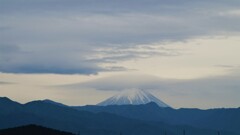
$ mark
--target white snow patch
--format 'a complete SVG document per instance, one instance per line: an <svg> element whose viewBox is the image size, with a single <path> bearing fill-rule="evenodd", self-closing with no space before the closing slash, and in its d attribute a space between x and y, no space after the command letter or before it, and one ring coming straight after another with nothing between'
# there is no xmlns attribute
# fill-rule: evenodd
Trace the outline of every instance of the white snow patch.
<svg viewBox="0 0 240 135"><path fill-rule="evenodd" d="M160 106L161 107L169 107L169 106L154 96L148 92L138 89L127 89L129 90L124 90L119 93L120 94L115 95L100 103L98 105L102 106L113 105L124 105L129 104L133 105L146 104L150 102L154 102Z"/></svg>

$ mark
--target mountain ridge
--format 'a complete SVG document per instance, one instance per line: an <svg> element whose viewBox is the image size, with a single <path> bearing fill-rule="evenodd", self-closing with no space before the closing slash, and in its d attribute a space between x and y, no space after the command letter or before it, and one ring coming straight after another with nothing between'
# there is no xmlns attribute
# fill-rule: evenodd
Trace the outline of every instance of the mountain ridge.
<svg viewBox="0 0 240 135"><path fill-rule="evenodd" d="M30 124L35 124L51 128L75 133L80 130L82 134L91 135L114 135L119 134L120 130L125 135L153 135L162 134L162 131L167 131L171 135L178 135L181 130L185 129L189 134L200 135L211 135L216 133L216 131L221 131L222 135L240 135L239 126L240 121L239 118L239 109L220 109L221 111L215 109L211 110L210 114L204 110L192 109L177 109L160 107L155 103L152 102L147 104L135 105L122 105L100 106L84 106L80 107L62 106L38 100L23 104L19 104L16 106L10 103L0 107L0 129ZM184 123L176 123L178 122L192 120L197 116L202 119L202 123L206 125L204 129L198 125L188 125ZM205 115L210 116L209 121L203 119ZM9 107L14 109L7 111ZM209 122L208 126L203 122ZM20 110L14 107L20 107ZM222 119L218 119L220 115ZM216 126L212 126L214 123ZM168 119L161 119L166 118ZM180 118L182 119L175 119ZM1 105L1 99L0 104Z"/></svg>

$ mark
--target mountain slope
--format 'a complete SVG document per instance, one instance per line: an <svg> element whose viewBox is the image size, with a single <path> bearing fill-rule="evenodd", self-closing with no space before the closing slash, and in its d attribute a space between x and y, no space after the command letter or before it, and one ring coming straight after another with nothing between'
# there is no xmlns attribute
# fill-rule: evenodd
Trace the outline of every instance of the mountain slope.
<svg viewBox="0 0 240 135"><path fill-rule="evenodd" d="M47 99L43 100L40 100L47 103L55 104L53 105L63 106L67 107L68 106L61 103L57 102Z"/></svg>
<svg viewBox="0 0 240 135"><path fill-rule="evenodd" d="M124 135L156 135L163 134L165 130L168 135L177 135L182 133L184 128L188 134L197 135L211 135L216 133L216 130L208 129L202 129L194 127L181 125L177 125L173 126L159 121L147 120L132 118L125 117L111 113L105 112L97 112L95 113L84 110L77 110L76 108L61 106L54 104L42 101L33 101L26 104L20 104L16 106L15 102L9 100L8 103L13 102L8 105L11 105L0 108L4 111L9 109L8 107L14 108L20 106L21 108L20 110L16 109L13 111L8 113L0 114L0 129L19 126L22 125L35 124L51 128L74 133L80 132L85 135L113 135L120 134L120 131ZM135 107L124 113L130 113L138 111L141 113L145 111L145 114L148 114L145 119L149 116L155 117L158 112L153 108L162 109L172 109L159 107L154 103L150 103L150 106L146 105L124 105L127 109L131 109L129 106ZM222 135L240 135L235 133L230 132L226 132L221 130ZM142 106L146 106L145 110L140 111L137 109L143 109ZM134 114L138 116L138 113ZM101 106L95 106L98 107L103 107ZM154 114L155 110L157 112Z"/></svg>
<svg viewBox="0 0 240 135"><path fill-rule="evenodd" d="M21 111L22 109L22 105L19 103L13 101L6 97L0 97L0 114L7 114L12 113L16 111Z"/></svg>
<svg viewBox="0 0 240 135"><path fill-rule="evenodd" d="M144 121L131 119L120 116L114 114L104 113L93 113L85 111L79 111L73 108L56 105L42 101L34 101L23 105L20 104L23 110L19 111L16 111L2 115L0 115L0 129L19 126L23 125L32 124L42 125L43 126L61 130L75 133L79 131L86 135L115 135L121 132L125 135L145 134L154 135L158 134L162 130L161 126L166 124L161 123L156 125L153 125L149 123ZM149 130L143 131L140 127L145 124ZM4 106L6 107L1 108L6 111L9 106ZM166 130L171 134L170 128ZM10 107L14 108L14 106L10 106ZM173 132L172 135L176 135ZM155 134L150 134L153 132Z"/></svg>
<svg viewBox="0 0 240 135"><path fill-rule="evenodd" d="M113 105L125 105L129 104L134 105L144 104L152 102L154 102L160 106L161 107L169 107L169 106L151 94L145 91L144 91L137 89L128 89L130 90L125 90L116 95L113 96L102 102L96 105L102 106Z"/></svg>
<svg viewBox="0 0 240 135"><path fill-rule="evenodd" d="M199 109L181 109L163 108L152 102L144 105L121 105L99 106L93 106L73 107L79 110L82 110L89 111L97 113L102 112L106 112L115 114L129 118L139 119L142 120L149 121L162 122L174 125L187 125L202 128L219 130L223 130L240 133L240 108L218 109L201 110Z"/></svg>

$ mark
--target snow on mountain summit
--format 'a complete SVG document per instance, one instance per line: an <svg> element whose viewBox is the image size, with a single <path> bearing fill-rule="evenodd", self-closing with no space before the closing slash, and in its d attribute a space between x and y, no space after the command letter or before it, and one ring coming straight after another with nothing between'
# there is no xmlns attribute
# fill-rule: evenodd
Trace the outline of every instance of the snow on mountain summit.
<svg viewBox="0 0 240 135"><path fill-rule="evenodd" d="M125 90L121 92L118 94L114 95L114 96L109 98L104 101L99 103L98 105L102 106L113 105L125 105L129 104L133 105L146 104L150 102L154 102L159 105L157 106L164 107L169 107L169 106L154 96L148 92L142 90L136 89L128 89L130 90Z"/></svg>

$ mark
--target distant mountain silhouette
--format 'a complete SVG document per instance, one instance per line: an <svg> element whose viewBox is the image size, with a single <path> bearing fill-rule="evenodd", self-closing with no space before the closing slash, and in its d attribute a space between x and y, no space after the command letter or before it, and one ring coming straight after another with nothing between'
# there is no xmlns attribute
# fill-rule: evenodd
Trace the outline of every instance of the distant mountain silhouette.
<svg viewBox="0 0 240 135"><path fill-rule="evenodd" d="M22 105L18 103L13 101L6 97L0 97L0 114L5 114L17 111L17 112L20 111L21 111L22 107Z"/></svg>
<svg viewBox="0 0 240 135"><path fill-rule="evenodd" d="M61 103L60 103L47 99L43 100L39 100L47 103L55 104L53 105L65 106L65 107L68 106Z"/></svg>
<svg viewBox="0 0 240 135"><path fill-rule="evenodd" d="M0 98L0 129L1 129L31 124L35 124L67 132L76 133L80 131L82 135L116 135L122 133L122 135L157 135L162 134L166 131L168 135L177 135L182 134L184 128L186 131L187 135L213 135L217 133L217 130L220 130L221 135L239 135L239 133L234 131L228 132L232 130L225 131L221 128L217 129L209 128L200 128L196 126L189 125L183 124L174 124L166 123L169 121L161 121L161 114L168 120L170 116L179 113L175 118L178 116L184 116L185 111L181 112L170 108L166 108L163 110L173 110L165 113L171 113L168 115L161 111L163 108L158 107L155 103L151 103L144 105L134 105L112 106L101 107L97 106L71 107L67 106L63 106L42 101L33 101L26 104L20 104L11 100L7 98ZM109 107L118 112L113 112L107 111ZM194 116L185 116L187 120L193 118L194 120ZM237 119L235 125L239 125ZM226 114L228 114L228 109L226 109ZM223 117L223 119L222 124L225 120ZM152 118L156 118L155 120ZM156 114L160 113L159 115Z"/></svg>
<svg viewBox="0 0 240 135"><path fill-rule="evenodd" d="M32 124L30 125L23 126L12 128L4 129L0 130L0 135L74 135L71 133L65 132L52 129L36 125Z"/></svg>
<svg viewBox="0 0 240 135"><path fill-rule="evenodd" d="M151 131L156 134L149 134L150 135L154 135L161 132L162 128L160 126L164 124L158 124L157 126L153 126L149 123L143 121L132 119L127 118L113 114L105 113L97 113L97 114L86 111L81 111L74 109L70 107L66 107L53 104L42 101L33 101L26 104L18 104L17 108L21 108L19 110L15 110L9 111L0 115L0 129L19 126L21 125L34 124L41 125L43 126L61 130L75 133L79 131L83 134L90 135L115 135L121 132L126 135L135 134L147 134ZM9 102L3 106L0 106L0 110L8 110L9 107L14 109L15 105L11 102L15 102L9 99ZM143 125L149 128L148 130L144 130L141 128ZM172 131L166 130L170 133Z"/></svg>
<svg viewBox="0 0 240 135"><path fill-rule="evenodd" d="M186 125L201 128L205 128L219 130L223 130L240 133L240 108L218 109L210 109L206 110L194 109L183 109L185 108L179 109L166 108L159 107L156 103L152 102L144 105L120 105L100 106L90 105L79 107L73 107L79 110L83 110L92 112L96 113L105 112L114 114L129 118L137 119L147 121L163 122L166 123L173 125Z"/></svg>

